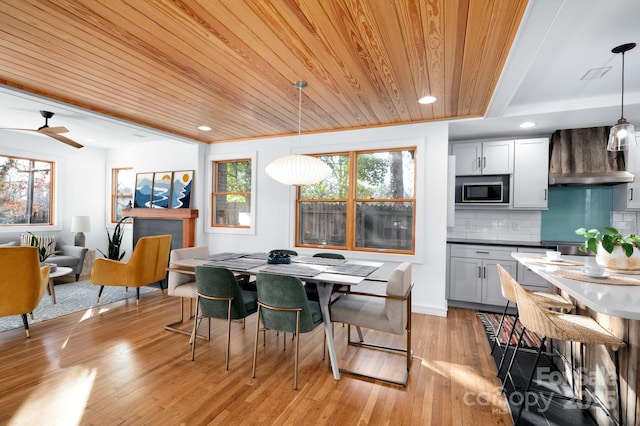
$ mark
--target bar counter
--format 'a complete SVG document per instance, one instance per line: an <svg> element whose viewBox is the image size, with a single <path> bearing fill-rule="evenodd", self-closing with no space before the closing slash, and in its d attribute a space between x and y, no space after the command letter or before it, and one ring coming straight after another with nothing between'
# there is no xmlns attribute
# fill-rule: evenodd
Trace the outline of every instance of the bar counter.
<svg viewBox="0 0 640 426"><path fill-rule="evenodd" d="M637 373L640 362L640 285L615 285L596 282L584 282L559 276L557 270L578 271L582 268L578 265L560 266L541 263L539 253L521 253L512 253L512 257L556 287L559 293L573 301L576 306L576 313L592 317L604 327L627 343L627 348L620 348L620 372L623 421L625 425L640 424L640 378ZM588 383L592 384L596 394L600 399L615 403L616 397L615 388L610 382L608 374L616 374L611 350L600 345L585 345L585 364ZM575 344L572 352L570 343L554 341L554 348L558 349L568 360L574 354L574 365L579 366L579 345ZM611 421L602 410L595 408L590 411L598 425L610 425ZM562 256L562 259L578 263L584 262L586 256ZM568 380L571 374L569 365L559 364ZM580 379L576 373L576 391L580 389L579 383ZM640 281L640 275L628 275L634 278ZM611 411L615 413L616 409L610 406Z"/></svg>

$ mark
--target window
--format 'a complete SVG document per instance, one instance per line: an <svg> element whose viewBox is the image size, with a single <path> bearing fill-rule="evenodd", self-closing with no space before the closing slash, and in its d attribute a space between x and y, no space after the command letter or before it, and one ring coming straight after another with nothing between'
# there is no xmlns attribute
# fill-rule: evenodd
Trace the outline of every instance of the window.
<svg viewBox="0 0 640 426"><path fill-rule="evenodd" d="M415 147L380 151L362 151L323 155L318 156L333 169L331 176L318 184L299 187L296 208L297 216L296 246L322 247L338 249L406 253L414 253L415 245L414 227L415 221Z"/></svg>
<svg viewBox="0 0 640 426"><path fill-rule="evenodd" d="M212 165L213 175L211 202L212 208L211 227L226 227L249 228L252 220L251 201L252 169L252 159L239 159L235 160L214 161Z"/></svg>
<svg viewBox="0 0 640 426"><path fill-rule="evenodd" d="M111 223L117 223L123 216L122 209L132 207L133 195L134 176L132 168L114 168L112 171L112 180Z"/></svg>
<svg viewBox="0 0 640 426"><path fill-rule="evenodd" d="M54 163L33 159L4 156L0 156L0 224L7 225L42 224L53 225Z"/></svg>

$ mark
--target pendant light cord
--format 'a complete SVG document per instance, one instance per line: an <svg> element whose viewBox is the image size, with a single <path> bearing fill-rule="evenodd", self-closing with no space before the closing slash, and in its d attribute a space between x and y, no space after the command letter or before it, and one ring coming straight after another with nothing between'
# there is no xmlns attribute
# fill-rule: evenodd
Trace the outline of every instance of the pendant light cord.
<svg viewBox="0 0 640 426"><path fill-rule="evenodd" d="M622 55L622 71L621 98L621 118L624 118L624 87L625 59L625 53L623 50Z"/></svg>

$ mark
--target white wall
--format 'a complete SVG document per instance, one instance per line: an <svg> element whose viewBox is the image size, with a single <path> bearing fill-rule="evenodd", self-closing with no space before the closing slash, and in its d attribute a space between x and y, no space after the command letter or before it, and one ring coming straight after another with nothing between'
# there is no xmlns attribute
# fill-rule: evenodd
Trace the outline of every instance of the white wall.
<svg viewBox="0 0 640 426"><path fill-rule="evenodd" d="M268 251L275 248L294 248L295 204L295 189L276 182L267 175L264 169L272 160L293 152L312 153L342 152L346 150L416 146L417 185L416 252L413 256L348 252L346 257L393 261L409 261L413 263L413 279L415 283L413 298L413 309L417 312L446 316L446 221L448 137L448 125L444 123L428 123L422 124L316 134L297 137L268 138L249 141L210 145L209 152L210 156L237 155L240 159L251 153L257 153L257 183L252 192L257 197L254 215L256 223L255 234L210 231L206 242L211 252L230 251ZM295 248L301 254L312 253L316 250Z"/></svg>

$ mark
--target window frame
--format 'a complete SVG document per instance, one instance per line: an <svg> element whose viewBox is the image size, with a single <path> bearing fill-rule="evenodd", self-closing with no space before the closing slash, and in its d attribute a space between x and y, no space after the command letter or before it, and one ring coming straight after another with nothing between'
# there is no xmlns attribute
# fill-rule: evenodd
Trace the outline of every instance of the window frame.
<svg viewBox="0 0 640 426"><path fill-rule="evenodd" d="M206 167L207 178L206 193L208 198L205 204L205 219L206 217L205 230L206 233L256 235L256 203L257 155L255 151L250 152L219 155L208 155ZM250 203L251 215L251 222L249 226L233 225L213 225L213 216L215 213L214 204L215 190L214 183L216 178L214 163L231 162L236 161L251 161L251 190L249 194L251 199Z"/></svg>
<svg viewBox="0 0 640 426"><path fill-rule="evenodd" d="M409 145L407 146L355 149L346 151L305 154L316 157L347 155L349 167L348 174L349 178L346 201L342 198L330 199L300 199L301 187L296 188L294 216L295 220L294 236L294 246L299 248L328 249L356 252L381 253L409 255L416 255L416 239L418 235L416 227L416 218L418 201L417 184L419 174L417 157L418 145ZM413 197L400 199L390 198L362 199L357 197L357 154L387 152L410 151L414 151L414 164ZM363 202L377 202L399 203L412 202L412 225L411 250L406 250L362 247L356 247L356 232L357 204ZM346 215L345 219L346 225L345 246L306 244L300 243L299 227L300 223L300 205L304 202L346 202Z"/></svg>
<svg viewBox="0 0 640 426"><path fill-rule="evenodd" d="M50 164L49 195L49 219L48 223L32 223L0 224L0 229L3 232L14 232L27 231L36 227L43 229L58 229L57 222L58 203L56 202L58 195L58 176L57 172L58 162L55 158L45 159L37 158L33 157L31 153L13 152L9 151L0 153L1 157L14 158L12 159L23 160L36 161Z"/></svg>
<svg viewBox="0 0 640 426"><path fill-rule="evenodd" d="M125 170L130 171L133 175L133 167L115 167L111 169L111 199L110 218L111 224L116 224L120 219L115 216L116 212L116 200L119 198L124 198L129 197L132 204L133 201L133 192L130 194L122 194L118 193L119 172ZM131 181L131 185L132 191L135 186L135 177L132 183Z"/></svg>

